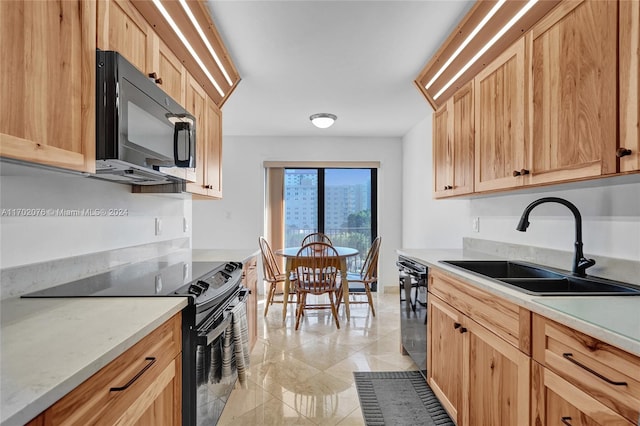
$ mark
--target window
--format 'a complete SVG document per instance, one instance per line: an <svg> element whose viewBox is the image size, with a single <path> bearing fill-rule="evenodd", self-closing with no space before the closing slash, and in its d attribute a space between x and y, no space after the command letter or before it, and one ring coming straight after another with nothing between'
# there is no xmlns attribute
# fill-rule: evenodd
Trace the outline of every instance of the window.
<svg viewBox="0 0 640 426"><path fill-rule="evenodd" d="M318 231L327 234L336 246L344 246L356 248L361 253L349 264L349 270L355 272L359 270L371 243L377 233L377 168L285 168L284 173L285 246L298 246L306 234ZM305 197L294 197L299 192L305 193Z"/></svg>

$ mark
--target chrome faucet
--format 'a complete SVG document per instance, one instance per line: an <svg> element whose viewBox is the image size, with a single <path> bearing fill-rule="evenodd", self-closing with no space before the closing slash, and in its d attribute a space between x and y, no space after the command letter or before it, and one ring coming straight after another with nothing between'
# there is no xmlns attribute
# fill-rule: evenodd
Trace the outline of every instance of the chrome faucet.
<svg viewBox="0 0 640 426"><path fill-rule="evenodd" d="M580 213L575 205L565 199L554 197L544 197L533 202L526 207L516 228L518 231L525 232L530 223L529 224L528 218L530 213L537 205L549 202L553 202L561 204L569 208L574 215L575 223L575 232L576 234L574 247L575 247L573 266L572 271L574 275L581 277L586 276L585 270L595 264L595 260L585 258L583 253L582 232L582 221Z"/></svg>

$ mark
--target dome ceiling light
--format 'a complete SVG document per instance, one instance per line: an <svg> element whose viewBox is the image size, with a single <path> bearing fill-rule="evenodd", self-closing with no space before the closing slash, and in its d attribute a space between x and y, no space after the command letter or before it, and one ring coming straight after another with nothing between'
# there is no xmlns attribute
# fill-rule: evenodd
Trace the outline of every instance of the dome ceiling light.
<svg viewBox="0 0 640 426"><path fill-rule="evenodd" d="M317 127L322 129L327 128L333 125L333 124L337 118L337 116L333 114L327 113L318 113L310 116L311 123Z"/></svg>

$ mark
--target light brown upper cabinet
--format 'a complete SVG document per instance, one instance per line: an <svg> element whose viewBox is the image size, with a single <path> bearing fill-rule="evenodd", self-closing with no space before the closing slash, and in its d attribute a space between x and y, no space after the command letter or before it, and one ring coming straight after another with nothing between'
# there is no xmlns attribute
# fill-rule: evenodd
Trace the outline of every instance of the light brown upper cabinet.
<svg viewBox="0 0 640 426"><path fill-rule="evenodd" d="M221 112L214 102L208 97L204 90L195 79L190 77L187 90L187 110L196 117L198 127L196 131L197 145L195 176L192 183L187 183L187 191L202 196L218 198L222 198L222 189L221 174L222 166L221 162L222 140L221 124L222 120Z"/></svg>
<svg viewBox="0 0 640 426"><path fill-rule="evenodd" d="M619 91L620 125L620 140L617 152L619 159L619 172L640 171L640 87L639 80L640 71L639 67L640 57L640 1L622 1L619 5L619 35L619 81L620 87Z"/></svg>
<svg viewBox="0 0 640 426"><path fill-rule="evenodd" d="M117 51L142 72L146 74L150 60L154 35L153 31L144 18L128 0L99 0L98 5L98 14L97 25L98 29L97 40L97 47L102 50L110 50Z"/></svg>
<svg viewBox="0 0 640 426"><path fill-rule="evenodd" d="M484 51L482 47L516 10L523 7L522 2L477 2L414 82L434 108L434 164L435 198L443 196L441 183L451 179L442 164L454 160L444 139L450 136L451 109L449 105L459 87L469 80L474 82L473 90L475 122L474 193L501 191L525 187L577 181L640 171L640 70L640 5L638 1L616 0L566 0L538 2L493 44ZM488 23L475 33L478 23L487 15ZM493 16L488 10L495 6L497 11ZM479 53L476 62L468 59Z"/></svg>
<svg viewBox="0 0 640 426"><path fill-rule="evenodd" d="M433 114L433 144L434 196L438 198L457 195L473 193L474 118L473 109L473 86L470 82L462 88L444 105Z"/></svg>
<svg viewBox="0 0 640 426"><path fill-rule="evenodd" d="M524 86L525 62L524 39L520 39L478 74L474 80L475 109L475 191L488 191L514 187L523 185L526 174L524 128Z"/></svg>
<svg viewBox="0 0 640 426"><path fill-rule="evenodd" d="M212 100L208 99L206 107L206 120L203 137L198 139L196 176L195 183L187 183L187 191L192 193L196 196L194 199L202 198L203 199L222 198L222 114L220 110Z"/></svg>
<svg viewBox="0 0 640 426"><path fill-rule="evenodd" d="M0 156L84 172L95 172L95 58L96 36L96 3L77 0L57 2L0 1L0 45L2 49L0 69Z"/></svg>
<svg viewBox="0 0 640 426"><path fill-rule="evenodd" d="M156 82L167 94L181 105L185 105L186 87L187 86L188 74L184 66L181 62L169 48L155 33L152 40L153 46L151 50L151 62L148 68L148 75L156 81Z"/></svg>
<svg viewBox="0 0 640 426"><path fill-rule="evenodd" d="M100 0L98 4L98 36L97 45L99 49L117 51L142 72L157 83L168 95L181 105L185 105L185 98L187 78L187 71L182 63L166 44L155 32L140 12L128 0Z"/></svg>
<svg viewBox="0 0 640 426"><path fill-rule="evenodd" d="M617 74L616 64L617 36L617 1L587 0L582 2L572 1L563 2L540 21L526 36L530 62L528 111L529 115L529 140L527 168L530 172L528 184L537 184L594 177L616 173L616 96Z"/></svg>

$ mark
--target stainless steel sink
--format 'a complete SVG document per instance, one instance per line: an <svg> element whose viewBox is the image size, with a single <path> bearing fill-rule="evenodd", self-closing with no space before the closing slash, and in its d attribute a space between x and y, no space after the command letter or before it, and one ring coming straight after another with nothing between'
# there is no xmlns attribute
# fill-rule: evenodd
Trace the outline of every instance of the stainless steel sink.
<svg viewBox="0 0 640 426"><path fill-rule="evenodd" d="M441 261L441 262L464 270L526 293L539 296L609 296L614 295L619 296L640 295L640 287L626 283L593 277L577 277L568 272L524 262L483 260L465 261L450 261Z"/></svg>

